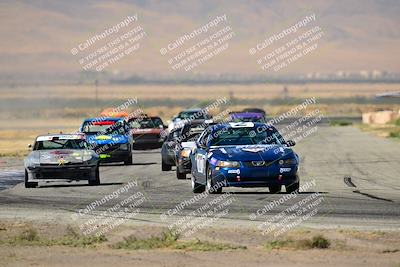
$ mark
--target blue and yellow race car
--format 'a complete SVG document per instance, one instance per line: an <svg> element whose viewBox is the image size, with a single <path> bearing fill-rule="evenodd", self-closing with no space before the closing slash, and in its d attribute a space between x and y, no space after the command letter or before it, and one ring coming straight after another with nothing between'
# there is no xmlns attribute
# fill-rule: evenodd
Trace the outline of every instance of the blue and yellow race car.
<svg viewBox="0 0 400 267"><path fill-rule="evenodd" d="M208 127L201 135L196 142L196 147L191 155L192 167L191 171L192 175L192 188L194 193L200 193L206 190L211 193L220 193L223 187L268 187L271 193L279 193L283 184L286 188L286 192L291 193L299 190L299 178L298 173L299 161L299 157L290 147L295 145L295 142L291 140L285 141L275 127L263 123L240 122L236 123L220 124Z"/></svg>
<svg viewBox="0 0 400 267"><path fill-rule="evenodd" d="M124 162L125 165L132 165L132 154L133 140L130 134L130 129L126 122L123 118L103 117L86 119L85 119L80 129L80 131L86 135L86 139L89 144L91 149L95 151L100 157L100 162Z"/></svg>

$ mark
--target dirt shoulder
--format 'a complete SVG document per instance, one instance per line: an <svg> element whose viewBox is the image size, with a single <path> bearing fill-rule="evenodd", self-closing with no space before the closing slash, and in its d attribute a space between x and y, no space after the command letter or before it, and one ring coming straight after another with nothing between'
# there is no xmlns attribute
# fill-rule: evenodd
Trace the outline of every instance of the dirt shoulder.
<svg viewBox="0 0 400 267"><path fill-rule="evenodd" d="M212 227L186 238L175 235L164 227L143 225L127 226L120 226L103 236L85 236L81 234L76 226L33 221L29 222L21 221L2 220L0 224L0 248L1 266L141 266L319 266L323 265L328 266L400 266L400 232L340 230L336 229L327 230L307 229L303 228L294 230L276 238L262 235L257 231L251 229L225 228Z"/></svg>

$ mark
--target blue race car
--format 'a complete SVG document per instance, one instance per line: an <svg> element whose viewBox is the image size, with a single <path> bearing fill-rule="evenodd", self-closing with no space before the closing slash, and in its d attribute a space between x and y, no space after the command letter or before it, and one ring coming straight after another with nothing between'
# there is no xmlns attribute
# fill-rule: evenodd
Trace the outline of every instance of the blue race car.
<svg viewBox="0 0 400 267"><path fill-rule="evenodd" d="M287 193L298 191L299 187L298 166L299 168L299 157L290 147L295 145L295 142L291 140L285 141L278 131L272 126L263 123L243 122L236 123L220 124L208 127L201 135L196 142L196 147L191 155L192 169L192 188L194 193L200 193L206 190L211 193L222 193L222 187L268 187L271 193L277 193L281 191L282 185L285 185Z"/></svg>
<svg viewBox="0 0 400 267"><path fill-rule="evenodd" d="M99 118L95 118L85 119L80 129L81 132L85 133L86 139L90 146L100 157L101 162L119 162L123 161L125 165L132 165L132 153L133 141L130 133L130 129L126 122L123 118L113 118L101 117Z"/></svg>

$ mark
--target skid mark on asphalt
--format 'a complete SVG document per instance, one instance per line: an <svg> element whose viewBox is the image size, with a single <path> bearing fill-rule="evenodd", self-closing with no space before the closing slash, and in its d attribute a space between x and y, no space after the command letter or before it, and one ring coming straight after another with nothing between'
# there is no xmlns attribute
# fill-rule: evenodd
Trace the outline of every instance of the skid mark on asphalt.
<svg viewBox="0 0 400 267"><path fill-rule="evenodd" d="M371 198L375 199L389 202L393 202L393 200L388 199L379 197L377 196L372 195L367 193L361 192L359 190L355 190L352 192L356 193L366 196L370 198Z"/></svg>
<svg viewBox="0 0 400 267"><path fill-rule="evenodd" d="M358 190L354 190L351 192L356 193L373 199L385 201L389 202L393 202L393 200L380 197L373 195L368 193L362 192L361 191L357 189ZM357 187L353 182L351 177L344 177L344 183L348 186L353 188L357 188Z"/></svg>

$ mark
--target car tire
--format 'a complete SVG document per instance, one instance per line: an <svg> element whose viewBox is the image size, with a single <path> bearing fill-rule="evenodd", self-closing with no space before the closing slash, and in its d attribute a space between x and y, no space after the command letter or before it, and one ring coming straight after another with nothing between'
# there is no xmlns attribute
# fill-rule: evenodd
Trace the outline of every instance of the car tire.
<svg viewBox="0 0 400 267"><path fill-rule="evenodd" d="M180 169L177 165L176 170L176 175L177 179L181 180L186 179L186 173L184 173L180 172Z"/></svg>
<svg viewBox="0 0 400 267"><path fill-rule="evenodd" d="M130 156L124 161L124 165L132 165L133 163L132 154L130 154Z"/></svg>
<svg viewBox="0 0 400 267"><path fill-rule="evenodd" d="M275 194L279 193L280 191L281 193L281 185L275 185L273 186L269 186L269 189L270 193Z"/></svg>
<svg viewBox="0 0 400 267"><path fill-rule="evenodd" d="M25 171L25 188L35 188L39 185L38 184L37 182L29 182L28 179L28 173L26 169Z"/></svg>
<svg viewBox="0 0 400 267"><path fill-rule="evenodd" d="M163 161L162 162L162 171L170 171L172 166L167 164Z"/></svg>
<svg viewBox="0 0 400 267"><path fill-rule="evenodd" d="M203 193L205 190L205 185L200 184L195 182L195 179L192 175L191 183L192 181L192 189L193 193Z"/></svg>
<svg viewBox="0 0 400 267"><path fill-rule="evenodd" d="M207 176L206 189L209 194L221 194L222 192L222 187L216 187L216 189L215 190L215 185L214 181L211 176L212 171L210 166L208 164L207 169Z"/></svg>
<svg viewBox="0 0 400 267"><path fill-rule="evenodd" d="M92 186L95 185L99 185L100 183L99 167L97 165L94 176L90 178L88 183L90 183L88 184Z"/></svg>
<svg viewBox="0 0 400 267"><path fill-rule="evenodd" d="M287 193L294 193L294 192L298 193L299 189L299 185L300 183L298 182L296 182L290 185L287 185L286 188Z"/></svg>

